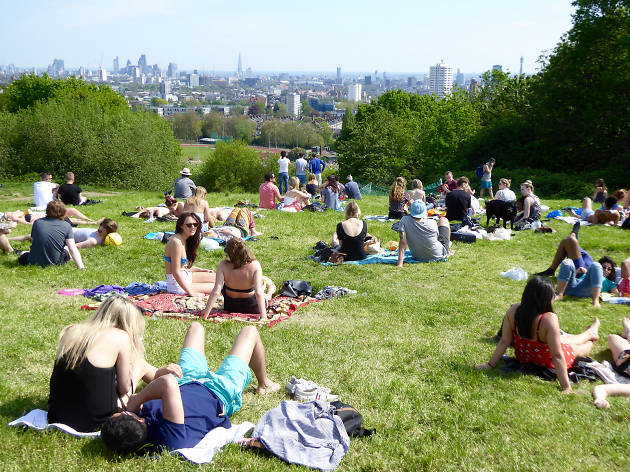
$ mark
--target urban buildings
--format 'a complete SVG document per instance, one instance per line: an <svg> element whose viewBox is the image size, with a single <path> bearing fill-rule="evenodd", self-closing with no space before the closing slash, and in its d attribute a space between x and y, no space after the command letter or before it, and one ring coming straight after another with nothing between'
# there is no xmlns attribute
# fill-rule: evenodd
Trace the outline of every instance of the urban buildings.
<svg viewBox="0 0 630 472"><path fill-rule="evenodd" d="M347 99L350 101L359 102L361 101L361 97L362 85L358 83L354 83L349 85Z"/></svg>
<svg viewBox="0 0 630 472"><path fill-rule="evenodd" d="M430 67L429 84L429 92L440 97L442 97L451 93L453 81L453 68L442 62Z"/></svg>
<svg viewBox="0 0 630 472"><path fill-rule="evenodd" d="M296 93L288 93L287 96L287 114L294 116L299 116L301 111L301 106L300 95Z"/></svg>
<svg viewBox="0 0 630 472"><path fill-rule="evenodd" d="M171 62L170 64L169 62L167 74L169 78L177 78L178 72L177 68L177 64Z"/></svg>

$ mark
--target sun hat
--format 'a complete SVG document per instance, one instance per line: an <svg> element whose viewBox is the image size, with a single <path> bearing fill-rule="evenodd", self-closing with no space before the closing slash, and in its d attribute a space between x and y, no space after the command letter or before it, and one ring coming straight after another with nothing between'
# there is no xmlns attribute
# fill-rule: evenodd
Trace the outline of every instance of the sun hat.
<svg viewBox="0 0 630 472"><path fill-rule="evenodd" d="M190 176L191 174L190 169L188 168L183 168L181 172L180 173L181 175Z"/></svg>
<svg viewBox="0 0 630 472"><path fill-rule="evenodd" d="M412 204L410 208L410 214L412 217L419 218L426 218L427 216L427 212L425 203L421 200L415 200Z"/></svg>
<svg viewBox="0 0 630 472"><path fill-rule="evenodd" d="M107 245L120 246L122 243L122 238L119 233L115 232L112 232L107 235L104 241L104 244Z"/></svg>

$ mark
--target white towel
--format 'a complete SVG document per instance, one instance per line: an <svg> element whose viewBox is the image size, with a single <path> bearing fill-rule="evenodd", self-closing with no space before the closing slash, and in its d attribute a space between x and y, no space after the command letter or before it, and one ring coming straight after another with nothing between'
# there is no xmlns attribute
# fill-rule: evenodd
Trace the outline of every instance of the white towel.
<svg viewBox="0 0 630 472"><path fill-rule="evenodd" d="M616 372L608 361L601 363L595 361L585 364L594 370L603 381L607 384L630 384L630 378L624 376Z"/></svg>
<svg viewBox="0 0 630 472"><path fill-rule="evenodd" d="M79 437L96 437L100 436L100 431L84 433L76 431L75 429L67 425L59 423L48 423L47 412L40 409L36 409L31 411L24 416L7 424L10 426L24 426L38 430L44 430L50 428L57 428L68 434Z"/></svg>
<svg viewBox="0 0 630 472"><path fill-rule="evenodd" d="M228 443L235 442L244 438L245 434L255 427L254 423L249 422L245 422L241 424L232 424L232 427L228 429L221 427L216 428L207 433L203 439L193 448L184 448L172 451L172 455L176 453L181 455L188 460L196 464L202 464L211 462L215 454L221 451L221 448ZM9 423L9 426L24 426L38 430L45 430L49 428L56 428L68 434L79 437L100 437L100 431L85 433L79 432L70 426L59 423L48 423L47 412L40 409L35 409L28 413L24 416Z"/></svg>

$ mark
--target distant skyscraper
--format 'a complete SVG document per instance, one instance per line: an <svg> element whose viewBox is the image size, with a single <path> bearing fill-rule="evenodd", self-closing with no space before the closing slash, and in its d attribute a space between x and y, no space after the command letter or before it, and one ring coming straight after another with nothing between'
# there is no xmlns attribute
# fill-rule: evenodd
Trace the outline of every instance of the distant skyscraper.
<svg viewBox="0 0 630 472"><path fill-rule="evenodd" d="M502 65L493 65L492 68L492 70L495 70L502 71Z"/></svg>
<svg viewBox="0 0 630 472"><path fill-rule="evenodd" d="M362 93L361 95L362 88L361 84L357 83L353 84L350 84L348 88L348 94L347 99L350 101L358 102L362 100L361 99Z"/></svg>
<svg viewBox="0 0 630 472"><path fill-rule="evenodd" d="M372 79L371 75L367 75L364 77L364 81L365 85L371 85L372 83Z"/></svg>
<svg viewBox="0 0 630 472"><path fill-rule="evenodd" d="M138 62L138 66L139 68L141 73L147 73L147 59L145 54L142 54L139 59Z"/></svg>
<svg viewBox="0 0 630 472"><path fill-rule="evenodd" d="M164 80L160 85L160 92L161 98L167 100L168 96L171 92L171 85L170 81L166 80Z"/></svg>
<svg viewBox="0 0 630 472"><path fill-rule="evenodd" d="M194 87L199 87L199 75L194 73L189 75L189 87L193 88Z"/></svg>
<svg viewBox="0 0 630 472"><path fill-rule="evenodd" d="M342 84L341 69L341 67L337 67L337 74L336 83L338 84Z"/></svg>
<svg viewBox="0 0 630 472"><path fill-rule="evenodd" d="M113 74L118 74L119 72L119 58L120 57L116 56L113 61Z"/></svg>
<svg viewBox="0 0 630 472"><path fill-rule="evenodd" d="M464 75L461 71L458 67L455 82L456 82L458 86L463 87L465 84L465 79Z"/></svg>
<svg viewBox="0 0 630 472"><path fill-rule="evenodd" d="M238 60L238 67L237 71L239 79L241 79L243 78L242 59L241 53L239 51Z"/></svg>
<svg viewBox="0 0 630 472"><path fill-rule="evenodd" d="M107 72L104 67L100 67L99 70L99 81L102 82L107 82L108 79Z"/></svg>
<svg viewBox="0 0 630 472"><path fill-rule="evenodd" d="M177 78L177 64L171 62L168 66L168 74L167 74L169 78Z"/></svg>
<svg viewBox="0 0 630 472"><path fill-rule="evenodd" d="M524 59L522 55L520 58L520 68L519 75L522 75L523 73L523 63Z"/></svg>
<svg viewBox="0 0 630 472"><path fill-rule="evenodd" d="M408 77L407 82L408 87L415 87L417 83L417 81L416 77L412 76L410 77Z"/></svg>
<svg viewBox="0 0 630 472"><path fill-rule="evenodd" d="M125 73L128 75L132 75L133 71L133 67L130 60L128 59L126 63L125 69Z"/></svg>
<svg viewBox="0 0 630 472"><path fill-rule="evenodd" d="M300 95L296 93L289 93L287 96L287 114L294 116L299 116L301 111L301 106Z"/></svg>
<svg viewBox="0 0 630 472"><path fill-rule="evenodd" d="M64 70L64 60L60 59L54 59L53 62L52 66L52 70L55 75L61 75Z"/></svg>
<svg viewBox="0 0 630 472"><path fill-rule="evenodd" d="M432 94L435 94L441 97L450 94L452 89L453 77L453 68L443 63L439 63L430 67L429 85L429 89Z"/></svg>

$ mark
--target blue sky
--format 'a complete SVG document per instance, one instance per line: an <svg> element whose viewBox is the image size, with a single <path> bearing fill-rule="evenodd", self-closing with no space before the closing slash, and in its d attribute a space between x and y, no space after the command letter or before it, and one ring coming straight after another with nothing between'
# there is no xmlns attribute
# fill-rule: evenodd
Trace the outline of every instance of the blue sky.
<svg viewBox="0 0 630 472"><path fill-rule="evenodd" d="M495 64L501 64L512 72L518 72L520 55L524 56L524 72L536 72L538 57L555 46L563 34L570 29L573 10L570 0L451 0L440 2L421 0L394 0L389 2L369 0L254 1L196 0L110 0L106 2L89 0L0 0L0 64L45 67L56 58L65 59L66 68L84 67L95 68L101 63L110 70L113 58L118 55L123 66L129 58L136 65L140 54L145 53L150 64L158 63L163 69L171 62L178 63L179 69L236 70L238 51L242 53L244 68L251 67L255 71L335 71L339 65L344 73L380 70L379 73L428 72L429 66L441 60L467 73L485 71Z"/></svg>

